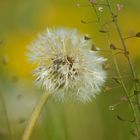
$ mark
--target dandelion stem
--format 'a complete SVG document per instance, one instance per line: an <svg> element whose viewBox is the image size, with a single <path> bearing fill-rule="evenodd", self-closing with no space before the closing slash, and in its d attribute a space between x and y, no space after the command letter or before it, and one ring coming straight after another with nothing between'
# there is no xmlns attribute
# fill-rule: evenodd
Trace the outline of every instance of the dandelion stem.
<svg viewBox="0 0 140 140"><path fill-rule="evenodd" d="M131 73L132 71L132 76L134 80L137 78L136 75L133 65L131 61L131 59L128 53L127 54L128 50L126 45L121 31L117 21L117 17L115 16L114 15L114 14L111 7L110 0L106 0L111 14L115 25L116 29L118 33L123 47L125 52L126 52L127 55L126 56L127 59L130 67ZM134 81L135 86L135 90L139 90L138 84L135 82ZM140 104L139 95L137 95L137 101L140 106ZM139 110L140 112L140 108L139 106Z"/></svg>
<svg viewBox="0 0 140 140"><path fill-rule="evenodd" d="M35 108L31 116L28 121L22 137L22 140L29 140L33 130L40 116L40 115L44 108L49 96L49 94L45 93L44 93L41 98L38 104Z"/></svg>

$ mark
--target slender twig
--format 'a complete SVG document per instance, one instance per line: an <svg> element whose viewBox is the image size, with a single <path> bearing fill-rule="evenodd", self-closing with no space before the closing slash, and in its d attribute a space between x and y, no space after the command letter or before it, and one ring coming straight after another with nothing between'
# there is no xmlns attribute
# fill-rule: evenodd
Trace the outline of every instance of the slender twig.
<svg viewBox="0 0 140 140"><path fill-rule="evenodd" d="M75 6L80 7L87 7L92 5L89 4L78 4ZM107 4L99 3L101 4L97 3L90 3L95 5L98 6L109 6Z"/></svg>
<svg viewBox="0 0 140 140"><path fill-rule="evenodd" d="M41 113L43 110L48 99L49 95L50 94L44 93L41 98L38 104L35 108L30 118L27 123L25 130L22 137L22 140L29 140L33 130L41 114Z"/></svg>
<svg viewBox="0 0 140 140"><path fill-rule="evenodd" d="M131 35L133 36L124 37L124 40L128 40L127 39L136 37L136 35Z"/></svg>
<svg viewBox="0 0 140 140"><path fill-rule="evenodd" d="M114 64L118 75L120 79L120 81L124 91L125 92L129 102L132 109L135 120L135 122L134 122L136 126L137 132L140 139L140 131L138 126L136 122L138 122L137 118L137 114L136 114L134 106L129 95L129 93L125 86L125 85L122 79L123 79L120 72L117 62L116 57L113 57ZM113 53L113 51L111 52ZM113 56L114 56L115 55L113 55Z"/></svg>
<svg viewBox="0 0 140 140"><path fill-rule="evenodd" d="M91 3L97 6L109 6L107 4L99 3Z"/></svg>
<svg viewBox="0 0 140 140"><path fill-rule="evenodd" d="M123 47L125 52L128 52L128 50L125 42L121 31L117 21L117 17L115 15L114 17L113 9L112 11L110 0L106 0L109 8L109 10L112 16L116 29L118 33ZM133 65L129 54L127 55L125 55L128 61L130 67L131 73L132 71L132 76L134 80L137 78ZM139 90L139 87L137 83L135 82L134 81L135 86L135 90ZM139 95L137 95L137 101L140 106L140 104ZM139 106L139 110L140 112L140 108Z"/></svg>
<svg viewBox="0 0 140 140"><path fill-rule="evenodd" d="M134 122L136 126L138 136L140 139L140 131L138 126L136 122L138 122L137 118L137 114L136 113L135 108L130 98L129 97L129 93L126 88L121 76L121 73L120 73L116 58L117 57L113 57L115 66L119 77L121 78L121 83L125 93L126 93L126 94L128 98L128 100L132 109L135 120L135 122ZM113 12L111 6L111 5L109 0L106 0L111 14L116 27L116 29L118 33L121 40L121 42L125 52L128 52L128 50L126 46L125 41L124 41L122 33L120 29L117 21L117 17L113 15L115 14ZM131 61L129 54L127 55L126 56L126 57L128 61L132 74L133 78L136 79L136 74L134 70L134 68ZM138 86L136 82L135 83L135 89L138 90ZM139 104L139 99L137 94L137 100Z"/></svg>
<svg viewBox="0 0 140 140"><path fill-rule="evenodd" d="M94 3L91 3L91 5L96 15L98 22L100 25L101 26L102 26L99 15L96 8Z"/></svg>
<svg viewBox="0 0 140 140"><path fill-rule="evenodd" d="M135 120L134 119L130 120L123 119L122 117L118 116L116 117L121 121L129 122L130 123L134 123ZM140 125L140 122L136 122L137 125Z"/></svg>
<svg viewBox="0 0 140 140"><path fill-rule="evenodd" d="M103 26L107 25L115 21L112 20L110 20L104 23L103 23L102 27Z"/></svg>
<svg viewBox="0 0 140 140"><path fill-rule="evenodd" d="M126 87L123 81L123 79L120 72L117 61L116 57L113 53L113 49L112 51L112 55L115 67L119 78L120 78L120 83L121 81L120 85L121 84L124 91L128 99L130 105L133 112L134 118L135 118L135 122L133 123L135 123L138 135L139 139L140 137L140 133L139 128L137 124L138 120L137 119L137 114L136 114L134 106L130 98L129 97L129 92L128 92ZM99 23L102 28L102 23L98 13L94 4L92 4L92 6L94 10L97 17ZM131 67L132 71L133 77L136 77L136 75L131 62L130 59L130 57L128 57L129 63ZM107 37L108 43L110 43L109 38L109 36L107 32ZM128 51L126 47L126 44L124 50L125 52L129 52ZM120 32L118 33L121 33L119 28L116 29ZM121 35L121 39L123 39L122 34ZM124 39L123 42L122 40L123 44L125 44ZM109 6L108 4L109 8L111 8L110 5ZM113 13L112 15L114 17L115 17ZM114 23L116 20L114 22L114 20L113 18Z"/></svg>
<svg viewBox="0 0 140 140"><path fill-rule="evenodd" d="M7 110L4 98L1 92L0 93L0 97L3 105L3 109L5 114L5 118L6 118L8 128L10 140L12 140L13 139L12 130L10 123L10 120L9 119Z"/></svg>

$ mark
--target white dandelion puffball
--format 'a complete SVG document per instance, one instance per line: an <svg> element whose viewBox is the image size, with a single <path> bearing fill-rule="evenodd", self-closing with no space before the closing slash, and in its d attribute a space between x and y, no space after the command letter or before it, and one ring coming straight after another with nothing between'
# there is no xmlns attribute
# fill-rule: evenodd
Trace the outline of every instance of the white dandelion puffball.
<svg viewBox="0 0 140 140"><path fill-rule="evenodd" d="M75 99L82 102L90 102L93 96L94 98L96 94L100 92L101 88L105 81L106 77L106 73L102 66L106 59L98 55L97 52L91 50L92 43L90 39L85 39L85 36L80 34L74 29L66 29L60 28L58 29L48 29L44 32L38 36L39 37L28 46L29 53L28 51L29 60L37 65L37 67L33 73L36 77L36 83L49 92L53 96L54 96L56 100L64 100L64 98Z"/></svg>

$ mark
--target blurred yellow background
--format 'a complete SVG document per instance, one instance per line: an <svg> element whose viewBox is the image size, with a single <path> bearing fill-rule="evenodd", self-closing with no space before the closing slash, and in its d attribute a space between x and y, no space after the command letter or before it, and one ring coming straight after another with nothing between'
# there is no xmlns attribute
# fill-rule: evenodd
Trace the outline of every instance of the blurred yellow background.
<svg viewBox="0 0 140 140"><path fill-rule="evenodd" d="M105 49L109 49L105 35L99 32L99 24L95 23L85 24L81 23L81 20L89 21L94 20L97 18L91 6L85 6L77 7L77 4L85 5L88 4L88 0L0 0L0 61L1 59L0 68L0 92L4 98L9 120L11 125L10 127L12 132L13 140L20 140L21 135L25 124L25 120L28 119L33 107L38 100L41 92L38 87L34 86L32 74L33 66L29 63L26 55L27 51L26 46L32 42L36 38L37 34L43 31L48 27L52 28L55 27L63 27L76 28L81 32L87 34L93 38L94 44L101 48ZM108 107L119 100L121 93L118 93L119 89L108 92L110 93L102 93L90 104L85 105L72 103L73 104L62 104L53 102L53 100L49 101L47 108L44 112L36 128L32 137L32 140L87 140L130 140L134 138L129 132L132 126L117 120L116 117L118 113L122 114L125 116L131 116L127 105L120 106L114 111L110 111ZM118 3L124 5L124 8L119 13L119 24L125 37L130 36L140 31L140 0L112 0L112 4L115 5ZM132 59L134 63L137 62L136 69L138 72L140 69L139 61L140 59L140 39L136 38L132 38L126 41ZM0 118L0 140L10 140L10 136L8 132L6 114L2 112ZM120 41L113 26L109 24L109 29L111 30L110 37L111 40L120 47ZM106 8L103 8L103 12L99 12L104 22L111 20ZM0 105L0 109L3 110L4 106L1 97ZM102 53L107 57L109 55ZM125 61L121 63L127 64ZM104 0L102 0L103 4Z"/></svg>

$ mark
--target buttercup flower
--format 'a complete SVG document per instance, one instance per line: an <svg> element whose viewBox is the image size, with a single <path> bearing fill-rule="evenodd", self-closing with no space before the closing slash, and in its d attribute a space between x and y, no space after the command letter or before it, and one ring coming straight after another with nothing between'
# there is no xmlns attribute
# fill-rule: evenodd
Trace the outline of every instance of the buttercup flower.
<svg viewBox="0 0 140 140"><path fill-rule="evenodd" d="M106 59L98 55L97 52L91 50L92 43L91 40L85 40L84 35L78 34L77 30L71 29L64 29L61 28L57 29L48 29L39 36L33 43L28 46L29 51L28 54L30 61L38 65L37 66L33 73L36 77L36 83L46 90L57 100L64 100L64 98L69 99L75 99L79 101L85 102L89 102L96 94L100 92L101 88L105 81L106 77L106 73L102 67L102 65Z"/></svg>

